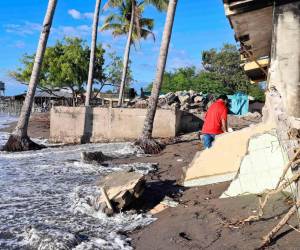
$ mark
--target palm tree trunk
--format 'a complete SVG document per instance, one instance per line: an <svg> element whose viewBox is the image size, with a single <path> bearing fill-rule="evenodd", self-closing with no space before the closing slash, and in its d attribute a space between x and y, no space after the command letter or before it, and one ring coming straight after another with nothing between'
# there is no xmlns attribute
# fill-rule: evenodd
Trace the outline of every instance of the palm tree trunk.
<svg viewBox="0 0 300 250"><path fill-rule="evenodd" d="M132 0L132 11L131 16L130 25L127 42L124 55L123 64L123 69L121 82L120 86L118 102L118 106L121 106L123 102L124 91L125 87L127 74L129 59L131 44L132 40L132 36L134 27L135 11L135 0Z"/></svg>
<svg viewBox="0 0 300 250"><path fill-rule="evenodd" d="M38 83L44 55L54 15L57 3L57 0L49 0L47 9L43 24L42 32L41 32L38 45L30 80L26 96L21 112L18 122L17 126L4 147L4 150L9 151L21 151L35 149L40 149L42 146L38 145L30 140L27 134L29 120L34 99L36 88Z"/></svg>
<svg viewBox="0 0 300 250"><path fill-rule="evenodd" d="M91 47L90 58L89 69L87 87L87 91L86 95L85 106L90 106L91 92L92 92L93 78L94 70L95 58L97 42L98 27L99 17L100 8L101 4L101 0L96 0L95 10L94 14L93 25L92 36Z"/></svg>
<svg viewBox="0 0 300 250"><path fill-rule="evenodd" d="M165 69L171 37L176 10L178 0L170 0L169 2L164 30L157 67L156 76L153 85L151 95L149 99L149 103L145 121L144 124L143 132L140 139L138 144L140 144L144 150L148 153L157 153L157 151L160 151L155 144L152 139L153 126L158 100L159 95L163 81L163 77ZM154 146L154 149L151 147Z"/></svg>

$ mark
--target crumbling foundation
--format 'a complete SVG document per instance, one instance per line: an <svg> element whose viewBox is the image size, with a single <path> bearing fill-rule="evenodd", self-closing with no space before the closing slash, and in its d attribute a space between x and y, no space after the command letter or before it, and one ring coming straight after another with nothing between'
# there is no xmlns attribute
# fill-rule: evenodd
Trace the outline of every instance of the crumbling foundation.
<svg viewBox="0 0 300 250"><path fill-rule="evenodd" d="M185 173L184 186L190 186L205 185L235 179L223 196L233 196L248 193L259 193L268 188L274 188L287 161L291 159L299 146L300 112L300 1L275 1L274 5L268 4L259 6L256 1L247 1L246 5L241 1L230 1L224 0L226 13L230 20L238 39L253 57L268 57L271 50L270 65L267 82L266 102L264 110L263 122L257 126L221 136L217 138L213 148L197 154ZM255 34L265 31L260 28L265 25L273 26L271 42L267 38L271 36L268 28L264 35L264 40L260 40ZM251 17L251 13L262 16L272 13L272 18L261 18L262 25L251 25L258 21ZM254 152L251 146L256 139L261 137L260 145L268 144ZM271 158L266 161L266 155L273 156L278 158L277 164L271 164ZM273 145L272 139L278 147L275 152L265 149ZM268 165L268 171L277 174L264 175L263 170ZM243 25L245 18L252 24L247 26ZM256 187L252 185L258 178L261 178ZM265 164L260 171L259 164ZM271 12L267 12L267 8L273 8ZM248 172L249 176L243 176ZM250 163L247 158L251 159Z"/></svg>

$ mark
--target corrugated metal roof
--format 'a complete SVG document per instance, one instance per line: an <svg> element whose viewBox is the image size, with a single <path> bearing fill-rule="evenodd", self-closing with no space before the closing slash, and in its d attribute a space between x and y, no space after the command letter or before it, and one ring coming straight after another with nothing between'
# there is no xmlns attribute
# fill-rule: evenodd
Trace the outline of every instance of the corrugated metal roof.
<svg viewBox="0 0 300 250"><path fill-rule="evenodd" d="M35 94L35 98L72 98L72 94L65 91L58 90L49 92L37 89ZM24 96L25 98L26 94L25 92L24 94L22 94L14 96L15 97L19 97Z"/></svg>

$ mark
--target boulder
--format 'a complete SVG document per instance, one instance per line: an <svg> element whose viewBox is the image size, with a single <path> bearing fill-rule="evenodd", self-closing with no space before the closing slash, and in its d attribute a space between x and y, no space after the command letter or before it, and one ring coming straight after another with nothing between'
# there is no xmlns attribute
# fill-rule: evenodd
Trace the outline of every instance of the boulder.
<svg viewBox="0 0 300 250"><path fill-rule="evenodd" d="M145 184L145 179L143 175L139 173L135 172L131 172L121 171L122 172L117 172L109 174L109 175L102 179L96 185L104 189L106 194L102 194L100 198L99 198L97 202L97 206L101 211L105 212L109 211L110 212L108 208L109 206L107 199L111 202L112 206L115 211L119 211L129 206L133 201L141 196L144 190Z"/></svg>
<svg viewBox="0 0 300 250"><path fill-rule="evenodd" d="M148 107L148 101L146 100L141 99L136 102L134 107L137 108L144 109Z"/></svg>
<svg viewBox="0 0 300 250"><path fill-rule="evenodd" d="M194 99L194 103L201 103L203 100L203 96L196 96Z"/></svg>
<svg viewBox="0 0 300 250"><path fill-rule="evenodd" d="M112 159L111 157L104 155L101 151L95 152L87 152L83 151L82 153L81 151L81 161L85 163L93 164L94 163L101 163Z"/></svg>
<svg viewBox="0 0 300 250"><path fill-rule="evenodd" d="M172 104L171 104L170 108L171 106L171 110L176 110L180 108L180 104L176 102Z"/></svg>
<svg viewBox="0 0 300 250"><path fill-rule="evenodd" d="M178 97L180 101L180 104L183 105L190 103L190 96L188 95L179 95Z"/></svg>
<svg viewBox="0 0 300 250"><path fill-rule="evenodd" d="M184 111L188 111L189 109L189 105L190 104L186 103L182 105L180 109L180 110Z"/></svg>
<svg viewBox="0 0 300 250"><path fill-rule="evenodd" d="M189 94L191 98L192 97L196 95L196 92L192 90L189 90Z"/></svg>

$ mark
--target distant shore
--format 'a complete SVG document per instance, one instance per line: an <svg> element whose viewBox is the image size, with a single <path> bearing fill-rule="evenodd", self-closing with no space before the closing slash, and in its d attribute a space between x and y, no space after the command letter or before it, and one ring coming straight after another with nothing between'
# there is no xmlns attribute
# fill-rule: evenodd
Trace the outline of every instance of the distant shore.
<svg viewBox="0 0 300 250"><path fill-rule="evenodd" d="M50 113L37 113L32 115L31 114L30 123L29 121L28 135L32 138L49 139L50 131ZM0 132L3 132L12 133L17 124L17 120L16 122L9 123L7 127L3 128L0 128Z"/></svg>

